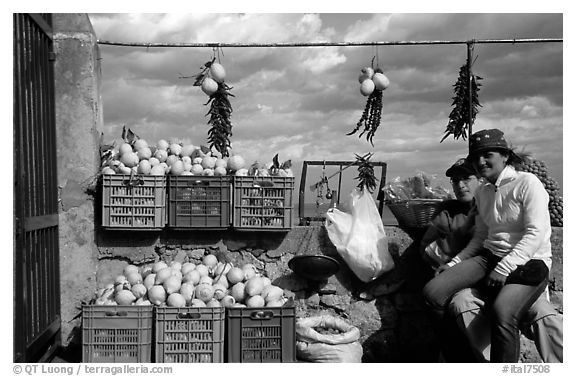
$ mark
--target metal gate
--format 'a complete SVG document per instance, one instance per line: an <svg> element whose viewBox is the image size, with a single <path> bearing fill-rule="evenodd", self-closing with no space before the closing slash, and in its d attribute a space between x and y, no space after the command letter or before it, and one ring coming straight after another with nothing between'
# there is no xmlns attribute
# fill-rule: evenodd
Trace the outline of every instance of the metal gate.
<svg viewBox="0 0 576 376"><path fill-rule="evenodd" d="M43 355L52 351L59 343L60 321L59 251L56 143L52 18L50 14L13 14L14 68L13 74L14 132L14 262L14 362L32 362L40 360Z"/></svg>

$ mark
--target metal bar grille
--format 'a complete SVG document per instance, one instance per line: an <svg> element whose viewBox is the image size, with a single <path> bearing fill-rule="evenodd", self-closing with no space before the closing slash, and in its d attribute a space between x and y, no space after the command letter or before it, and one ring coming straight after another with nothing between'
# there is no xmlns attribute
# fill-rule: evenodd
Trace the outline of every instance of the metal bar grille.
<svg viewBox="0 0 576 376"><path fill-rule="evenodd" d="M58 208L56 161L56 139L53 65L51 60L52 52L51 14L14 14L14 162L14 206L16 238L14 253L15 287L15 311L14 360L19 361L30 361L43 354L34 354L43 350L47 344L55 340L55 331L59 330L60 310Z"/></svg>

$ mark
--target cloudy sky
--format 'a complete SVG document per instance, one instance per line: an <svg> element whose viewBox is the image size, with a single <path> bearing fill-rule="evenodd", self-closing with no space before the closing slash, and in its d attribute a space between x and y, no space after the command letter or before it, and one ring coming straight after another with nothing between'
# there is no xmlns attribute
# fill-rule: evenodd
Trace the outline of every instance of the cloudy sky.
<svg viewBox="0 0 576 376"><path fill-rule="evenodd" d="M467 141L450 138L440 143L451 111L452 87L466 58L466 45L420 45L412 46L281 48L224 48L219 58L227 73L226 81L232 88L232 151L249 161L269 162L278 152L280 161L291 159L298 177L303 160L354 160L354 154L374 153L372 160L388 163L387 179L412 175L420 171L442 178L445 170L455 159L467 154ZM191 14L170 13L166 14L89 14L98 39L117 42L173 43L259 43L407 41L546 38L563 38L563 14L383 14L338 13L330 14L277 13L259 14ZM195 75L214 55L212 48L143 48L100 45L105 140L119 139L123 124L150 142L175 138L198 145L207 143L207 96L189 79L180 77ZM474 73L484 78L479 95L481 107L473 130L501 128L510 142L548 163L550 175L562 184L563 150L563 43L535 43L531 44L476 44ZM381 123L374 138L374 146L356 136L345 136L359 120L368 98L360 95L358 77L361 67L370 66L373 56L392 84L384 93Z"/></svg>

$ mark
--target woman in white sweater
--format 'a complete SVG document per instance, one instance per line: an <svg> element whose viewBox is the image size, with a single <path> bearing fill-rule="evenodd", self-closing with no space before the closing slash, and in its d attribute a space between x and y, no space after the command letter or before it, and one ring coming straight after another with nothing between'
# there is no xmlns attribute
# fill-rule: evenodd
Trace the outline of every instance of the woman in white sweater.
<svg viewBox="0 0 576 376"><path fill-rule="evenodd" d="M424 295L428 305L442 313L452 296L461 289L474 286L484 289L485 295L492 297L491 311L491 349L490 358L492 362L518 362L520 350L519 320L547 286L551 261L551 246L550 241L551 229L548 208L548 195L539 179L530 173L516 171L512 165L520 160L509 146L500 130L488 128L471 135L469 159L486 182L476 190L475 199L478 211L474 236L467 246L437 271L437 275L424 287Z"/></svg>

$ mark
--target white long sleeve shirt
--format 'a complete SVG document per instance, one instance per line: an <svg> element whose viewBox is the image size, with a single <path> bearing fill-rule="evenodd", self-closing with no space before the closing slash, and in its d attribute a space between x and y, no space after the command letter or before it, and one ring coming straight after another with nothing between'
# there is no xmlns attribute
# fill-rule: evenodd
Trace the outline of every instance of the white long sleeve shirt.
<svg viewBox="0 0 576 376"><path fill-rule="evenodd" d="M471 241L454 259L452 264L476 255L483 247L502 258L494 270L502 275L507 276L519 266L524 264L531 259L542 259L550 270L552 257L550 240L551 232L550 218L548 210L549 197L543 185L535 175L525 172L519 172L510 166L506 166L494 184L487 182L479 187L475 193L475 197L478 210L475 233Z"/></svg>

